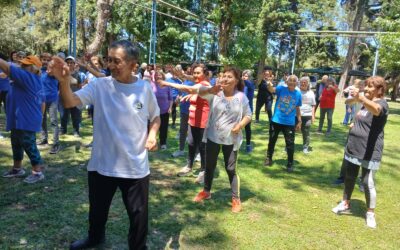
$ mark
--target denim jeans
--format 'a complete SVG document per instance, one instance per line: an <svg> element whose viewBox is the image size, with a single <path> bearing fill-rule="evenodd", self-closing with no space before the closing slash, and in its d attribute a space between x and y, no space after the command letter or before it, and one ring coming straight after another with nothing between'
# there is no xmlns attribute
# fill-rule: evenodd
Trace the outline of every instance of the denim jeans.
<svg viewBox="0 0 400 250"><path fill-rule="evenodd" d="M58 101L53 101L55 102L46 102L45 105L45 110L43 116L42 125L42 129L41 134L42 140L48 140L47 116L48 113L50 117L51 126L53 129L53 143L56 144L59 142L59 135L58 118L57 114L58 110Z"/></svg>

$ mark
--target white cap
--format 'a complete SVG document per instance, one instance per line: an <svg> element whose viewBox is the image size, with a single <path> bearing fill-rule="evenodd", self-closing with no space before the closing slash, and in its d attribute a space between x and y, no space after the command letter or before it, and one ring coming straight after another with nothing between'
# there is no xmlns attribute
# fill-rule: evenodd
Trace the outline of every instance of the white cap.
<svg viewBox="0 0 400 250"><path fill-rule="evenodd" d="M69 57L65 58L65 61L69 60L69 59L75 62L75 58L72 56L67 56Z"/></svg>

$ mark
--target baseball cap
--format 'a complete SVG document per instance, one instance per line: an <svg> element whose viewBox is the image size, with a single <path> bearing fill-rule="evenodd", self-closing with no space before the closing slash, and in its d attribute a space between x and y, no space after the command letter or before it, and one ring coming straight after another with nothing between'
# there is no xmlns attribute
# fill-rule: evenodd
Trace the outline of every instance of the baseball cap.
<svg viewBox="0 0 400 250"><path fill-rule="evenodd" d="M28 56L21 60L20 61L21 64L30 65L35 65L35 66L40 68L42 67L42 63L38 57L31 55L29 56Z"/></svg>
<svg viewBox="0 0 400 250"><path fill-rule="evenodd" d="M58 51L57 56L62 58L63 59L67 58L66 57L64 52L59 52Z"/></svg>
<svg viewBox="0 0 400 250"><path fill-rule="evenodd" d="M71 61L75 62L75 58L72 56L67 56L69 57L65 58L65 61L69 60L73 60Z"/></svg>

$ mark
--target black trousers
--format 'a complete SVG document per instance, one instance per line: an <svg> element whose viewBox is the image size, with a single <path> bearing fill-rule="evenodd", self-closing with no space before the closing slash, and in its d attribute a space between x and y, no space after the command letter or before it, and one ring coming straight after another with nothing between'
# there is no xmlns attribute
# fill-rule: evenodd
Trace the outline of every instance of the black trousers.
<svg viewBox="0 0 400 250"><path fill-rule="evenodd" d="M228 175L231 187L232 193L232 197L236 198L240 198L240 193L239 189L240 183L239 178L236 172L237 152L233 150L233 145L224 145L218 144L208 139L206 146L206 165L205 176L204 189L209 192L211 191L212 183L217 163L219 153L222 148L224 158L225 168Z"/></svg>
<svg viewBox="0 0 400 250"><path fill-rule="evenodd" d="M292 164L293 162L294 150L295 132L295 128L294 126L278 124L279 123L272 122L270 133L269 143L268 144L267 157L272 159L276 142L278 138L279 133L282 131L284 135L286 146L287 153L288 157L288 164Z"/></svg>
<svg viewBox="0 0 400 250"><path fill-rule="evenodd" d="M96 240L101 239L105 234L105 226L107 221L110 205L117 188L121 190L123 199L130 221L130 225L128 237L129 246L129 250L147 249L146 243L148 230L148 205L149 183L149 176L139 179L129 179L104 176L95 171L88 171L89 197L90 206L89 213L89 238Z"/></svg>
<svg viewBox="0 0 400 250"><path fill-rule="evenodd" d="M265 106L267 113L269 122L271 123L272 115L272 107L273 101L272 99L262 98L260 97L259 99L257 96L256 104L256 108L255 112L256 120L259 120L259 117L261 109L265 104Z"/></svg>
<svg viewBox="0 0 400 250"><path fill-rule="evenodd" d="M75 107L71 108L63 108L62 112L60 112L61 114L61 128L60 126L61 132L63 132L65 135L67 132L67 128L69 120L70 115L71 117L72 123L74 131L79 133L79 129L80 125L82 119L81 110Z"/></svg>
<svg viewBox="0 0 400 250"><path fill-rule="evenodd" d="M6 112L6 99L8 92L9 91L0 91L0 114L1 112L1 105L3 104L5 112Z"/></svg>
<svg viewBox="0 0 400 250"><path fill-rule="evenodd" d="M161 122L159 130L159 135L160 145L166 145L168 132L169 120L169 113L167 112L168 113L160 114L160 118Z"/></svg>

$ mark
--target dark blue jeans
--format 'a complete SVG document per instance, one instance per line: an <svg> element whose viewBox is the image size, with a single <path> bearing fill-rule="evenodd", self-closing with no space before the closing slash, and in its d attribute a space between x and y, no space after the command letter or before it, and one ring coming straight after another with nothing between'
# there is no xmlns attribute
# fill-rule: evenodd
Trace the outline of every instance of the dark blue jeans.
<svg viewBox="0 0 400 250"><path fill-rule="evenodd" d="M79 128L81 121L81 110L75 107L73 108L69 108L67 109L63 108L63 111L61 115L61 132L65 134L67 133L67 128L69 120L70 115L71 116L74 132L78 132L79 134Z"/></svg>

